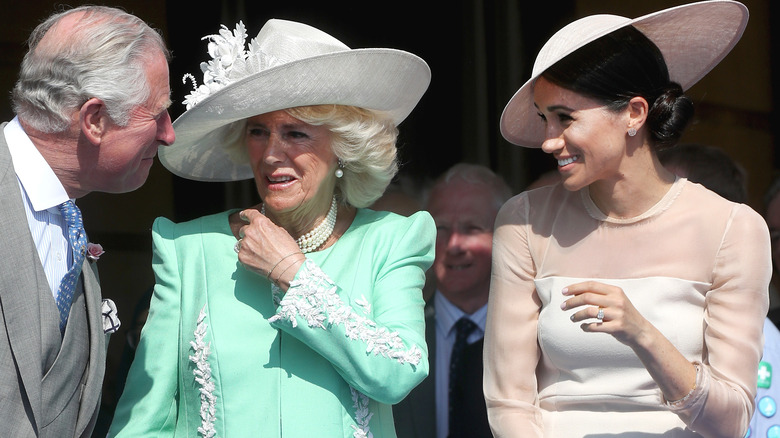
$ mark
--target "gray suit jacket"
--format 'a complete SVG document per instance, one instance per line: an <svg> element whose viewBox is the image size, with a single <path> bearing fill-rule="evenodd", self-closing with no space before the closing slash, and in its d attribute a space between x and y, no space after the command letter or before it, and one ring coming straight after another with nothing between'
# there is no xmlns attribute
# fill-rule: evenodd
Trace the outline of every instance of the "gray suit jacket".
<svg viewBox="0 0 780 438"><path fill-rule="evenodd" d="M69 342L67 334L62 346L77 345L86 351L78 353L87 361L85 366L69 367L69 354L63 354L57 338L53 349L51 309L57 310L28 226L21 193L3 132L4 124L0 124L0 331L0 421L4 436L23 437L87 437L91 434L97 415L105 369L106 349L106 336L102 328L101 297L96 265L86 260L82 270L83 296L78 296L80 307L74 304L74 309L86 312L80 333L87 334L88 341L79 336L75 342ZM67 397L58 393L60 380L66 385L70 382L81 382L80 388Z"/></svg>

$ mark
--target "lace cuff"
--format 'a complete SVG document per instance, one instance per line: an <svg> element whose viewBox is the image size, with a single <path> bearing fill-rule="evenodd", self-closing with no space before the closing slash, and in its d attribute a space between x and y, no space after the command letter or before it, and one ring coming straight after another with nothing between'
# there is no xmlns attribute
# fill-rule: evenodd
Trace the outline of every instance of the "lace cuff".
<svg viewBox="0 0 780 438"><path fill-rule="evenodd" d="M309 328L320 328L324 330L340 325L344 328L345 336L351 340L362 341L366 346L366 352L397 360L401 364L408 363L417 366L422 358L422 352L417 345L413 345L408 350L397 332L391 332L383 327L378 327L374 321L357 313L350 305L346 304L336 292L338 288L328 276L310 259L306 259L287 291L282 297L282 290L272 284L272 291L275 301L278 302L277 314L270 318L269 322L287 321L293 328L297 327L299 318L306 322ZM357 302L365 314L370 315L370 304L363 298Z"/></svg>

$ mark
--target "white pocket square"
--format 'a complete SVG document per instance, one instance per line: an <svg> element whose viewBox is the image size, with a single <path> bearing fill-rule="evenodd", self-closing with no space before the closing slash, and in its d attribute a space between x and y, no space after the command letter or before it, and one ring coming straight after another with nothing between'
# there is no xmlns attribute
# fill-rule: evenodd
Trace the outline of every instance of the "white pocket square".
<svg viewBox="0 0 780 438"><path fill-rule="evenodd" d="M110 299L103 299L102 304L102 308L103 326L104 334L108 334L113 333L117 331L121 325L118 315L117 309L115 303Z"/></svg>

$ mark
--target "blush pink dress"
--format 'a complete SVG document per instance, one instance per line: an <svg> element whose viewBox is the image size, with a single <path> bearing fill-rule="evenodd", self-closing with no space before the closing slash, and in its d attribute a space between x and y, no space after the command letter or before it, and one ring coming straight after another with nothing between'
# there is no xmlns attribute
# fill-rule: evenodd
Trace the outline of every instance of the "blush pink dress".
<svg viewBox="0 0 780 438"><path fill-rule="evenodd" d="M641 216L629 219L607 218L592 202L587 189L572 193L557 184L517 195L504 206L497 218L493 254L493 270L485 344L485 393L489 418L495 437L743 437L755 407L756 372L762 353L762 327L768 307L768 286L772 270L768 229L762 217L746 205L732 203L685 179L678 179L663 199ZM661 391L632 350L606 333L586 333L568 318L575 310L561 311L561 288L589 278L622 287L634 306L691 361L702 364L695 392L679 407L666 406Z"/></svg>

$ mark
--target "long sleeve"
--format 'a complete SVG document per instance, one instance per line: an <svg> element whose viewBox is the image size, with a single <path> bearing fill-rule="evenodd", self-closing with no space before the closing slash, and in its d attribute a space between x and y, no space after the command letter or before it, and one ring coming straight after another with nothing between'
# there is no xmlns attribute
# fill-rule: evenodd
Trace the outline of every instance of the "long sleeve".
<svg viewBox="0 0 780 438"><path fill-rule="evenodd" d="M702 383L686 405L679 407L676 413L694 430L705 437L725 437L744 436L755 408L756 372L762 353L762 336L763 324L768 308L768 286L772 270L768 231L765 223L759 215L743 205L737 205L734 210L717 256L711 290L706 294L704 336L705 350Z"/></svg>
<svg viewBox="0 0 780 438"><path fill-rule="evenodd" d="M537 383L535 372L540 356L537 334L538 318L541 304L536 294L534 283L535 267L529 246L527 216L528 206L527 199L522 195L511 200L501 209L496 220L493 242L493 264L484 349L484 390L490 425L495 438L516 437L543 437L541 414L538 405Z"/></svg>
<svg viewBox="0 0 780 438"><path fill-rule="evenodd" d="M428 375L427 349L424 336L424 304L422 293L426 271L432 263L435 239L435 227L428 213L418 213L409 218L398 219L365 235L367 252L352 256L370 259L372 272L363 281L327 273L327 262L320 266L310 259L302 266L278 307L276 315L270 319L272 325L290 334L327 359L350 386L380 403L396 404Z"/></svg>
<svg viewBox="0 0 780 438"><path fill-rule="evenodd" d="M425 271L432 262L435 231L431 217L423 213L412 219L361 210L347 232L330 249L309 254L310 261L297 273L296 282L283 296L266 279L244 268L236 258L228 211L177 224L164 219L156 220L153 230L153 265L157 282L141 340L111 432L113 436L244 436L248 431L266 437L305 436L315 423L322 436L350 436L355 432L378 437L394 436L390 402L401 398L427 375L427 352L424 340L423 300L421 294ZM286 313L295 307L303 312L300 316ZM324 308L326 319L317 319Z"/></svg>
<svg viewBox="0 0 780 438"><path fill-rule="evenodd" d="M148 318L144 326L136 355L129 371L124 391L119 401L108 436L129 437L153 436L158 437L173 436L177 420L178 386L178 367L180 332L180 307L181 285L174 243L170 238L173 224L166 219L157 219L153 227L153 265L156 281Z"/></svg>
<svg viewBox="0 0 780 438"><path fill-rule="evenodd" d="M571 193L558 186L525 192L507 203L498 216L494 237L493 269L485 344L485 393L490 422L496 437L588 436L594 433L664 433L685 429L707 438L744 436L754 410L757 372L762 352L762 327L768 305L768 285L772 270L767 228L762 218L747 206L731 203L698 185L680 179L657 205L636 218L616 219L605 217L592 202L586 190ZM631 349L610 335L586 332L567 318L573 312L560 309L562 287L590 279L621 287L633 306L690 361L702 364L697 387L683 405L667 407L660 389Z"/></svg>

